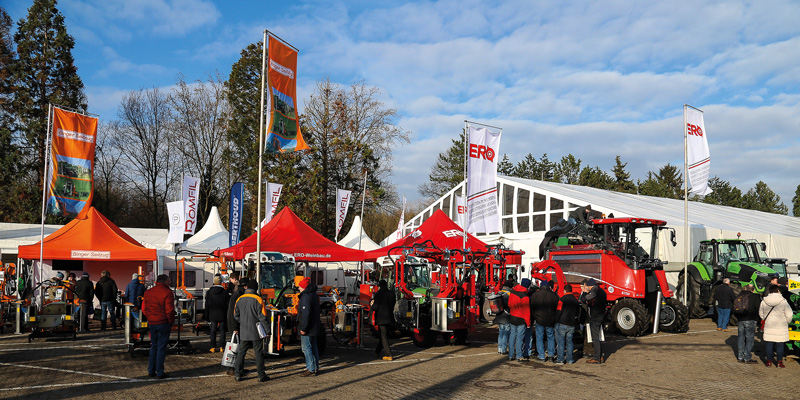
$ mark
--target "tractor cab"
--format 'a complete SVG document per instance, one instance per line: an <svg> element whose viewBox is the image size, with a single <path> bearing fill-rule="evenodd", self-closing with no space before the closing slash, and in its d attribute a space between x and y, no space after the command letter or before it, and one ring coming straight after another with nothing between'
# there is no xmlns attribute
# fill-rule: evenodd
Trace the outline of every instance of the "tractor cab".
<svg viewBox="0 0 800 400"><path fill-rule="evenodd" d="M675 234L673 228L665 228L666 222L661 220L638 218L608 218L592 220L592 225L601 242L601 246L607 250L611 250L631 268L635 270L642 269L663 269L664 262L654 256L658 254L658 239L660 231L664 229L669 229L671 233L671 240L675 246Z"/></svg>
<svg viewBox="0 0 800 400"><path fill-rule="evenodd" d="M296 294L293 287L296 275L295 262L294 257L290 255L276 252L261 252L260 262L261 262L259 281L259 287L261 296L270 304L278 308L285 309L291 307L291 300L288 300L288 295ZM246 263L255 263L255 253L248 253L245 258Z"/></svg>
<svg viewBox="0 0 800 400"><path fill-rule="evenodd" d="M720 240L712 239L701 242L695 262L705 266L711 278L711 282L717 282L724 278L729 278L732 282L741 286L751 283L755 284L755 293L762 293L766 288L772 278L779 277L777 273L763 262L762 256L758 251L759 247L763 252L763 248L756 242L748 240L732 239L726 239Z"/></svg>

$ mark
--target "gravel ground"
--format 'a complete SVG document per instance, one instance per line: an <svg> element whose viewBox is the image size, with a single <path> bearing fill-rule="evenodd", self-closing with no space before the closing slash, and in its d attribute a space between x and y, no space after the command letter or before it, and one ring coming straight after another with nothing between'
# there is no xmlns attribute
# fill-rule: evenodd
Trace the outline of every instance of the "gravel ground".
<svg viewBox="0 0 800 400"><path fill-rule="evenodd" d="M174 399L216 398L336 399L387 398L422 399L441 398L464 399L504 399L526 397L585 399L611 398L628 399L797 398L792 384L800 377L800 364L796 356L788 357L785 369L765 368L763 363L748 365L735 362L736 327L729 332L717 332L710 320L693 320L687 334L661 334L630 338L607 334L608 358L604 365L587 364L583 358L570 366L535 361L510 362L496 351L496 328L484 327L470 334L470 346L441 345L427 349L416 348L407 337L391 339L395 359L389 362L375 359L372 351L377 341L371 337L365 338L365 347L361 349L336 343L329 338L327 351L321 358L321 374L315 377L301 377L305 364L298 346L289 347L284 356L267 358L268 383L257 382L251 350L247 368L251 371L242 382L235 382L220 364L221 355L207 352L210 346L207 334L187 335L198 352L187 355L167 355L166 369L170 377L162 380L147 378L147 353L129 355L120 331L96 332L79 336L77 340L37 339L28 344L27 337L0 333L0 398L58 399L62 398L113 399L169 398ZM763 358L763 344L757 334L754 358Z"/></svg>

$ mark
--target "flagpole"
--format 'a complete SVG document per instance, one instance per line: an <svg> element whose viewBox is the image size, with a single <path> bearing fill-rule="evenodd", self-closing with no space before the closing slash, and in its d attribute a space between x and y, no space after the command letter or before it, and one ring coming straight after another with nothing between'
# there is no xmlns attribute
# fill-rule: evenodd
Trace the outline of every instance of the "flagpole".
<svg viewBox="0 0 800 400"><path fill-rule="evenodd" d="M466 247L466 228L469 223L469 211L467 207L466 188L467 183L468 151L469 136L468 121L464 120L465 125L464 128L464 158L463 181L462 190L461 190L465 208L465 217L463 222L462 231L462 249Z"/></svg>
<svg viewBox="0 0 800 400"><path fill-rule="evenodd" d="M688 266L690 254L689 244L690 246L688 223L688 177L687 173L688 169L688 142L687 119L687 105L684 104L684 174L684 241L684 263L683 304L687 306L688 282Z"/></svg>
<svg viewBox="0 0 800 400"><path fill-rule="evenodd" d="M263 179L263 174L262 169L263 164L264 130L264 107L265 95L267 52L267 30L264 30L262 48L262 78L261 85L260 108L259 149L258 172L258 177L257 214L257 221L256 219L257 229L256 258L256 278L260 285L260 274L261 264L260 260L261 246L261 213L260 204L262 196L261 183Z"/></svg>
<svg viewBox="0 0 800 400"><path fill-rule="evenodd" d="M49 183L48 176L51 173L50 166L52 131L50 128L52 111L52 104L48 102L48 111L46 129L45 152L45 159L44 157L45 168L42 179L43 188L41 217L40 236L39 278L41 282L42 279L41 274L43 261L44 233L44 227L46 215L46 202ZM36 280L36 270L34 267L33 280L33 285L35 288ZM41 289L39 294L42 294Z"/></svg>
<svg viewBox="0 0 800 400"><path fill-rule="evenodd" d="M359 230L359 236L358 249L361 250L362 235L363 229L363 224L364 220L363 219L365 204L365 200L367 184L367 173L368 173L365 169L364 174L364 187L362 197L362 205L360 218L361 220L361 226Z"/></svg>

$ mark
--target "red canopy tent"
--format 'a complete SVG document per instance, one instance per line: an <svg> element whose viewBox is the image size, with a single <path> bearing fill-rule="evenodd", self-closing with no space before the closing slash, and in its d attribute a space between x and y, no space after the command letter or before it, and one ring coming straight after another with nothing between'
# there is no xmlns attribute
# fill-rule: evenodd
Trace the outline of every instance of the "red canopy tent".
<svg viewBox="0 0 800 400"><path fill-rule="evenodd" d="M365 252L341 246L327 239L305 223L286 206L261 230L261 251L272 251L292 254L299 261L363 261ZM257 234L254 234L236 245L228 248L215 251L216 256L232 257L237 260L243 259L245 254L256 252Z"/></svg>
<svg viewBox="0 0 800 400"><path fill-rule="evenodd" d="M386 256L391 249L400 246L406 246L410 247L418 243L422 243L429 240L437 247L441 248L456 249L464 248L463 230L442 211L437 210L415 230L401 239L387 246L366 252L366 261L374 261L379 257ZM466 247L476 251L481 251L485 250L487 245L482 241L467 233Z"/></svg>
<svg viewBox="0 0 800 400"><path fill-rule="evenodd" d="M118 285L123 285L129 281L132 274L138 271L139 266L144 266L145 262L156 260L157 251L145 247L123 231L91 206L85 219L75 219L56 231L44 238L43 260L70 260L83 261L82 272L88 272L94 278L99 278L100 271L105 270L111 272ZM18 246L18 257L22 259L38 260L40 256L40 241L35 244ZM72 270L82 270L75 268L68 268ZM54 265L55 270L60 269Z"/></svg>

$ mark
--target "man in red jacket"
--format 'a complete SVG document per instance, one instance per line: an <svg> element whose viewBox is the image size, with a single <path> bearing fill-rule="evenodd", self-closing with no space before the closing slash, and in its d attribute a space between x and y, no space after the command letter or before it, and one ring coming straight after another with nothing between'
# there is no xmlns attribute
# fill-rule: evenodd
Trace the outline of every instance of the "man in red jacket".
<svg viewBox="0 0 800 400"><path fill-rule="evenodd" d="M530 301L527 292L527 288L518 284L511 289L508 299L509 317L509 322L511 325L511 330L509 338L509 360L512 361L516 359L522 361L523 357L522 352L525 330L531 326L530 311Z"/></svg>
<svg viewBox="0 0 800 400"><path fill-rule="evenodd" d="M168 376L164 371L164 365L166 354L166 350L172 325L175 319L174 295L172 291L169 287L169 276L162 274L157 277L155 286L145 292L143 297L142 308L144 314L149 324L151 342L148 371L150 377L156 377L160 380Z"/></svg>

